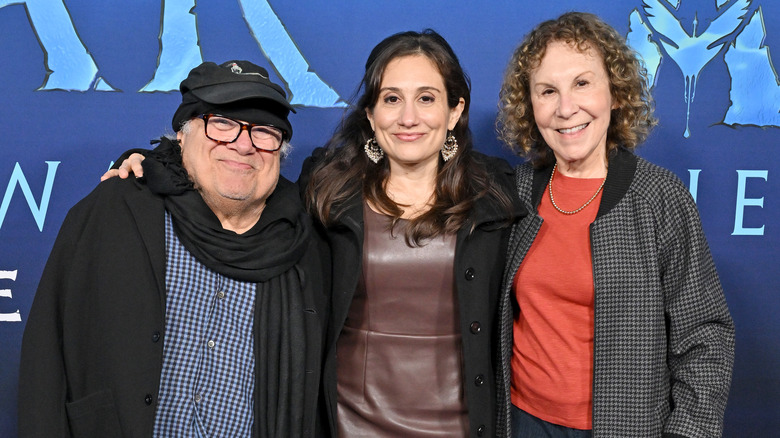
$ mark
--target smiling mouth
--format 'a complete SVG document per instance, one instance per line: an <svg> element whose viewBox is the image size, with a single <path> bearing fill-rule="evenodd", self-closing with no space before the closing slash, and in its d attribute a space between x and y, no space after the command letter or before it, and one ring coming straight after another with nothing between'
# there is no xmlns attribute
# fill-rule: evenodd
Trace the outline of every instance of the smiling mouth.
<svg viewBox="0 0 780 438"><path fill-rule="evenodd" d="M422 137L424 135L421 133L397 133L399 134L395 134L396 138L397 138L402 141L409 142L414 141Z"/></svg>
<svg viewBox="0 0 780 438"><path fill-rule="evenodd" d="M223 164L227 166L229 168L234 170L245 171L250 170L254 167L253 166L247 163L245 163L233 160L221 160Z"/></svg>
<svg viewBox="0 0 780 438"><path fill-rule="evenodd" d="M589 125L589 123L585 123L581 125L580 125L570 128L561 129L557 130L559 133L566 134L571 134L580 131L585 128Z"/></svg>

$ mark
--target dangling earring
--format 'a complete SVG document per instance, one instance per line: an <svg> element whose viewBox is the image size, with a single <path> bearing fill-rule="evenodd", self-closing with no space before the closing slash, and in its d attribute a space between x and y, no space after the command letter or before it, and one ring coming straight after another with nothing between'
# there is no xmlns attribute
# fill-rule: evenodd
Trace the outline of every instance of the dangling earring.
<svg viewBox="0 0 780 438"><path fill-rule="evenodd" d="M375 137L371 137L364 145L364 150L366 154L371 161L376 164L382 159L384 155L384 151L379 146Z"/></svg>
<svg viewBox="0 0 780 438"><path fill-rule="evenodd" d="M444 161L446 162L452 158L457 154L458 148L458 144L457 140L454 136L451 131L448 131L448 135L441 150L441 154Z"/></svg>

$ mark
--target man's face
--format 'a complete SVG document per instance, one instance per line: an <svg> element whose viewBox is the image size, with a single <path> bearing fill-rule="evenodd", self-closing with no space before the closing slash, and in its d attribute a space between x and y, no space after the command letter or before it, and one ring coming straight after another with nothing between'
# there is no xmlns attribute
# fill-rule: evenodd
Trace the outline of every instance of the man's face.
<svg viewBox="0 0 780 438"><path fill-rule="evenodd" d="M220 143L206 137L203 119L194 118L189 123L189 128L178 132L177 137L181 144L183 164L194 184L206 203L219 216L232 214L234 210L243 210L248 208L263 207L267 198L276 187L280 173L280 151L270 152L257 149L252 145L247 130L242 131L238 139L232 143Z"/></svg>

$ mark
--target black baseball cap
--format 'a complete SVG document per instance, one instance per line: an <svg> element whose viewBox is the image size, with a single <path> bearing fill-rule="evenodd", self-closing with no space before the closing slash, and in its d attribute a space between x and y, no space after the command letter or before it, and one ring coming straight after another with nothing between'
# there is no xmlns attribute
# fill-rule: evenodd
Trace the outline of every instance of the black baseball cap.
<svg viewBox="0 0 780 438"><path fill-rule="evenodd" d="M251 123L271 125L285 131L285 141L292 137L292 127L288 120L289 111L296 112L287 100L285 91L282 87L270 81L268 73L265 69L248 61L232 60L218 65L212 62L205 62L190 71L189 76L179 85L183 100L173 117L172 124L174 131L180 130L183 123L192 118L202 114L212 113L235 118Z"/></svg>

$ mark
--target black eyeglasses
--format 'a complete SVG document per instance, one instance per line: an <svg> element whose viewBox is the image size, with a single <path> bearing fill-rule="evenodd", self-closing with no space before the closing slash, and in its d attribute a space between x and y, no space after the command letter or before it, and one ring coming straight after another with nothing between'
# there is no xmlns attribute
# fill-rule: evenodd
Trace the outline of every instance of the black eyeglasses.
<svg viewBox="0 0 780 438"><path fill-rule="evenodd" d="M268 125L261 125L241 122L231 118L215 114L204 114L197 117L204 121L204 128L206 136L210 139L222 143L232 143L236 141L244 129L248 130L251 142L254 147L261 150L271 152L277 151L281 148L285 134L284 130Z"/></svg>

